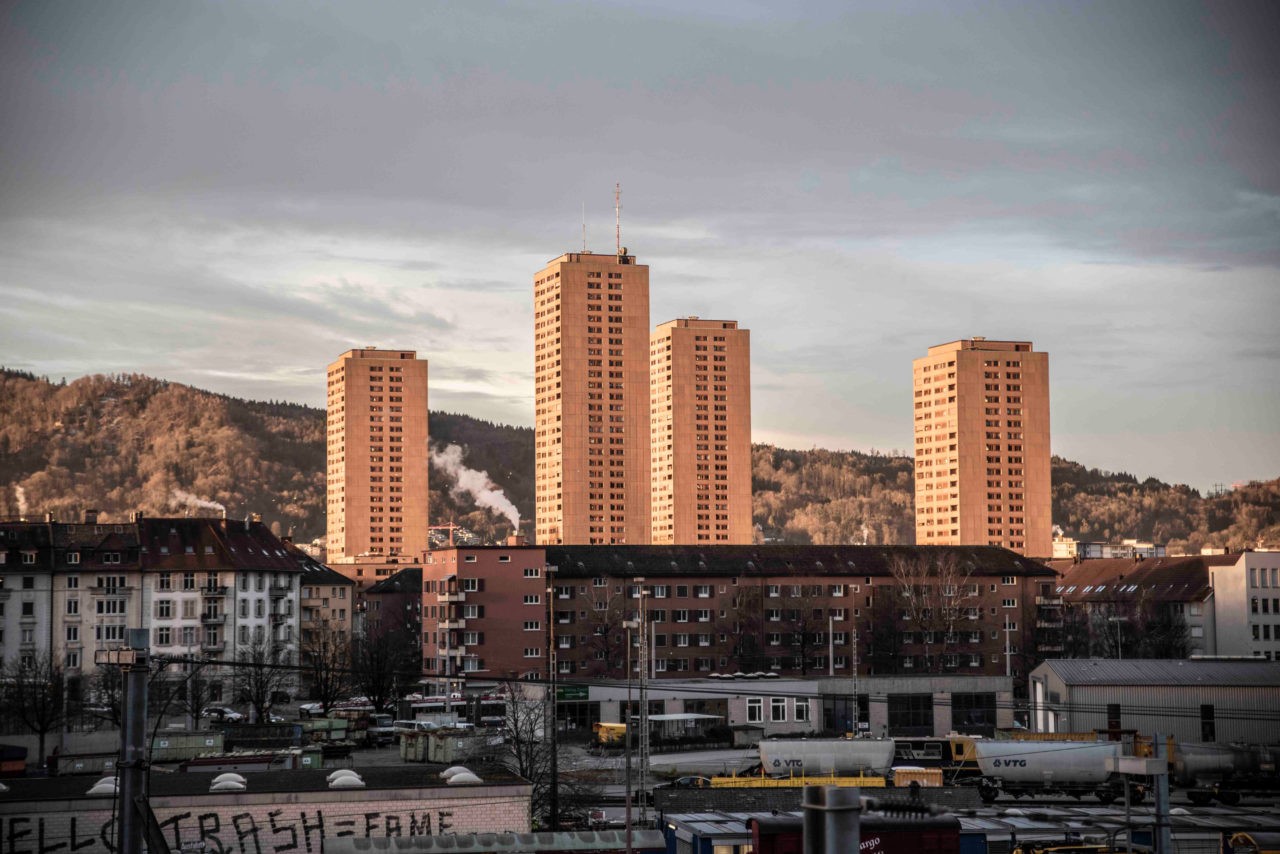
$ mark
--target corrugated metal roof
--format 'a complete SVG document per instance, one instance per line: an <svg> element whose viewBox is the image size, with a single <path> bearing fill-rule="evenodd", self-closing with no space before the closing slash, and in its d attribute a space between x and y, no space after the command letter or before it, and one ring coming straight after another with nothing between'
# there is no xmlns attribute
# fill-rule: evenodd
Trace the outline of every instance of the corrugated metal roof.
<svg viewBox="0 0 1280 854"><path fill-rule="evenodd" d="M1041 666L1051 669L1066 685L1104 684L1113 685L1204 685L1267 686L1280 687L1280 662L1231 660L1157 659L1116 660L1112 659L1061 659L1045 661Z"/></svg>

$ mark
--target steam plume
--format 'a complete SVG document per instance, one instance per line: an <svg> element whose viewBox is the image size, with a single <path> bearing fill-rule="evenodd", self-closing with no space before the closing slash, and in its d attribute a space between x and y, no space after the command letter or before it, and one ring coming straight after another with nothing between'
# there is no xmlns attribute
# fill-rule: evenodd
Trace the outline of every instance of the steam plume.
<svg viewBox="0 0 1280 854"><path fill-rule="evenodd" d="M462 462L463 451L461 447L455 444L449 444L442 450L430 448L430 457L432 464L454 478L455 483L450 492L455 498L464 493L472 496L477 506L490 510L507 518L518 531L520 515L516 507L505 495L504 491L492 481L487 473L466 467Z"/></svg>
<svg viewBox="0 0 1280 854"><path fill-rule="evenodd" d="M225 506L217 502L206 500L192 494L179 489L174 489L172 493L172 503L178 506L185 506L194 509L202 509L213 510L225 514Z"/></svg>
<svg viewBox="0 0 1280 854"><path fill-rule="evenodd" d="M25 494L25 489L19 485L15 485L14 489L18 513L20 517L25 517L28 510Z"/></svg>

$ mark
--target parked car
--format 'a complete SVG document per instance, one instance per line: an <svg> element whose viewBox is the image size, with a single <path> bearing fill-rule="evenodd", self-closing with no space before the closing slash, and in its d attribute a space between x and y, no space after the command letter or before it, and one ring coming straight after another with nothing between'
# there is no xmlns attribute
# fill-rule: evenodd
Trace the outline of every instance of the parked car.
<svg viewBox="0 0 1280 854"><path fill-rule="evenodd" d="M218 722L228 723L234 723L241 722L245 719L243 714L225 706L206 706L201 711L201 718L212 718Z"/></svg>
<svg viewBox="0 0 1280 854"><path fill-rule="evenodd" d="M317 717L324 716L326 710L322 702L310 702L299 705L299 714L303 717Z"/></svg>

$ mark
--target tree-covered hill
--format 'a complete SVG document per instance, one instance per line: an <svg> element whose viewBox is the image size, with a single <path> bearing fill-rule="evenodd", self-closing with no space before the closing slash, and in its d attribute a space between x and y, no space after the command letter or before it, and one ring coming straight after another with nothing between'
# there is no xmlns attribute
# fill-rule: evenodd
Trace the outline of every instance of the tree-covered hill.
<svg viewBox="0 0 1280 854"><path fill-rule="evenodd" d="M92 376L61 384L12 370L0 370L0 516L50 512L67 521L92 507L120 520L136 509L152 515L181 514L191 503L220 503L233 518L258 513L278 530L304 542L324 534L324 411L290 403L245 401L139 375ZM764 537L811 543L912 543L914 530L912 465L909 457L817 449L802 451L757 444L753 449L753 513ZM1056 457L1053 462L1054 520L1068 533L1090 539L1147 538L1197 550L1203 545L1245 547L1280 543L1280 480L1252 483L1223 494L1203 497L1192 488L1097 471ZM525 533L532 530L534 438L531 429L494 424L458 414L431 413L431 443L462 446L465 466L486 472L520 511ZM511 523L451 492L451 478L432 470L431 522L457 522L490 539L507 535Z"/></svg>

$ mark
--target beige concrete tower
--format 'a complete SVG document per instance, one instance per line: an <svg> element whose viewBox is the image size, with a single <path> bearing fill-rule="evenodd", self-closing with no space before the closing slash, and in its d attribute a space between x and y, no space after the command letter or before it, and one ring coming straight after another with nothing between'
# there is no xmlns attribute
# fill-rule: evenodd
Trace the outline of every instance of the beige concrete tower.
<svg viewBox="0 0 1280 854"><path fill-rule="evenodd" d="M428 547L428 363L413 351L364 349L346 351L327 370L327 563L355 563L359 559L384 560L398 556L419 557Z"/></svg>
<svg viewBox="0 0 1280 854"><path fill-rule="evenodd" d="M692 317L661 323L650 336L651 374L652 543L657 544L751 544L752 538L750 367L750 333L735 321L709 320Z"/></svg>
<svg viewBox="0 0 1280 854"><path fill-rule="evenodd" d="M1000 545L1033 557L1048 558L1052 552L1048 354L1032 351L1032 342L973 339L929 347L928 355L913 362L915 448L916 542L922 545Z"/></svg>
<svg viewBox="0 0 1280 854"><path fill-rule="evenodd" d="M553 260L534 277L535 341L536 544L648 544L650 535L649 374L649 287L647 266L638 264L623 248L618 254L568 253Z"/></svg>

